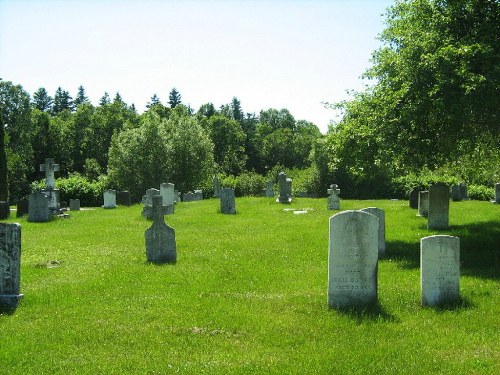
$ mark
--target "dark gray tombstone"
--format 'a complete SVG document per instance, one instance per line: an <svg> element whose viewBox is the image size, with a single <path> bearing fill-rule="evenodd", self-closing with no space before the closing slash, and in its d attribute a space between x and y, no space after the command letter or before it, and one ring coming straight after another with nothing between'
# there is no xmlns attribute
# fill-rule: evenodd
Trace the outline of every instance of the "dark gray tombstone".
<svg viewBox="0 0 500 375"><path fill-rule="evenodd" d="M427 237L421 239L420 254L422 306L437 306L443 304L459 301L460 258L460 242L458 237L443 235L436 235Z"/></svg>
<svg viewBox="0 0 500 375"><path fill-rule="evenodd" d="M463 182L459 184L460 200L467 200L469 199L467 189L467 185Z"/></svg>
<svg viewBox="0 0 500 375"><path fill-rule="evenodd" d="M203 200L203 194L202 190L195 190L194 193L194 200L197 201Z"/></svg>
<svg viewBox="0 0 500 375"><path fill-rule="evenodd" d="M418 216L426 217L428 216L429 198L429 192L427 191L420 191L419 193L418 208Z"/></svg>
<svg viewBox="0 0 500 375"><path fill-rule="evenodd" d="M28 213L28 222L48 222L51 218L51 214L49 208L49 199L46 194L40 191L34 191L29 198Z"/></svg>
<svg viewBox="0 0 500 375"><path fill-rule="evenodd" d="M29 204L29 199L27 198L23 198L18 201L17 206L16 216L17 218L22 217L28 214Z"/></svg>
<svg viewBox="0 0 500 375"><path fill-rule="evenodd" d="M292 180L286 177L288 176L284 172L280 172L278 178L279 187L280 191L280 195L276 201L279 203L291 203L292 199Z"/></svg>
<svg viewBox="0 0 500 375"><path fill-rule="evenodd" d="M70 199L70 211L80 211L80 200L78 199Z"/></svg>
<svg viewBox="0 0 500 375"><path fill-rule="evenodd" d="M8 218L10 215L10 207L8 202L6 201L0 201L0 220L4 220Z"/></svg>
<svg viewBox="0 0 500 375"><path fill-rule="evenodd" d="M9 312L15 309L23 295L20 294L21 248L21 225L17 223L0 223L0 312Z"/></svg>
<svg viewBox="0 0 500 375"><path fill-rule="evenodd" d="M449 188L447 184L441 183L437 183L429 187L429 199L428 222L428 229L449 229Z"/></svg>
<svg viewBox="0 0 500 375"><path fill-rule="evenodd" d="M461 200L461 192L460 187L458 184L454 184L451 188L451 195L452 201L456 202Z"/></svg>
<svg viewBox="0 0 500 375"><path fill-rule="evenodd" d="M386 248L385 233L385 214L384 210L374 207L367 207L369 208L361 209L360 211L369 213L375 216L379 219L378 236L378 254L379 258L384 257Z"/></svg>
<svg viewBox="0 0 500 375"><path fill-rule="evenodd" d="M220 192L221 213L226 214L236 214L235 193L234 189L230 188L222 188Z"/></svg>
<svg viewBox="0 0 500 375"><path fill-rule="evenodd" d="M418 209L418 192L421 190L417 188L414 188L410 191L409 196L409 204L410 208L417 209Z"/></svg>
<svg viewBox="0 0 500 375"><path fill-rule="evenodd" d="M161 192L157 189L151 188L146 191L146 193L143 197L142 202L144 204L143 209L141 214L146 218L151 221L153 217L152 205L153 207L153 200L154 196L159 196Z"/></svg>
<svg viewBox="0 0 500 375"><path fill-rule="evenodd" d="M176 262L176 248L175 233L174 229L168 226L164 221L165 209L162 198L160 195L153 196L152 215L153 222L150 228L147 229L145 233L146 253L147 261L158 264Z"/></svg>
<svg viewBox="0 0 500 375"><path fill-rule="evenodd" d="M131 195L129 191L118 191L116 195L116 203L117 205L126 206L131 206Z"/></svg>
<svg viewBox="0 0 500 375"><path fill-rule="evenodd" d="M500 204L500 183L495 183L495 198L492 202L496 204Z"/></svg>
<svg viewBox="0 0 500 375"><path fill-rule="evenodd" d="M370 305L377 302L377 275L378 253L378 233L379 225L377 217L365 212L349 210L332 216L329 221L328 285L328 306L336 308L345 308Z"/></svg>
<svg viewBox="0 0 500 375"><path fill-rule="evenodd" d="M196 200L196 198L195 194L191 192L188 192L183 194L182 199L183 202L191 202Z"/></svg>

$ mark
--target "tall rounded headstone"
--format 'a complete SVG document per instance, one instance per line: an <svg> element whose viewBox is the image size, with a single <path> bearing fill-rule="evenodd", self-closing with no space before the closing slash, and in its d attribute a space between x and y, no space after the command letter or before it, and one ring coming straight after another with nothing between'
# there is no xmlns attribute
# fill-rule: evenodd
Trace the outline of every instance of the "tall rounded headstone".
<svg viewBox="0 0 500 375"><path fill-rule="evenodd" d="M419 192L418 203L418 216L427 217L428 215L429 199L428 201L429 196L429 192L427 191L421 191Z"/></svg>
<svg viewBox="0 0 500 375"><path fill-rule="evenodd" d="M369 207L361 210L361 211L369 213L375 216L379 219L378 238L378 254L379 258L384 256L386 248L385 233L385 214L384 210L374 207Z"/></svg>
<svg viewBox="0 0 500 375"><path fill-rule="evenodd" d="M165 210L162 197L159 195L152 196L152 218L153 222L150 228L146 230L145 235L146 253L147 261L158 264L176 262L176 249L175 230L167 225L164 220Z"/></svg>
<svg viewBox="0 0 500 375"><path fill-rule="evenodd" d="M344 308L369 305L377 302L377 274L378 252L378 231L379 227L378 218L371 214L359 211L348 210L332 216L329 221L328 285L328 306L336 308Z"/></svg>
<svg viewBox="0 0 500 375"><path fill-rule="evenodd" d="M437 183L429 187L429 200L428 223L428 229L449 229L449 187L444 183Z"/></svg>
<svg viewBox="0 0 500 375"><path fill-rule="evenodd" d="M415 188L414 188L410 191L409 196L409 204L410 208L417 209L418 207L418 194L420 190L421 189Z"/></svg>
<svg viewBox="0 0 500 375"><path fill-rule="evenodd" d="M116 208L116 191L114 190L109 189L104 191L103 196L104 203L103 207L106 209L111 209Z"/></svg>
<svg viewBox="0 0 500 375"><path fill-rule="evenodd" d="M0 312L9 311L15 308L22 296L20 290L21 236L21 225L17 223L0 223Z"/></svg>

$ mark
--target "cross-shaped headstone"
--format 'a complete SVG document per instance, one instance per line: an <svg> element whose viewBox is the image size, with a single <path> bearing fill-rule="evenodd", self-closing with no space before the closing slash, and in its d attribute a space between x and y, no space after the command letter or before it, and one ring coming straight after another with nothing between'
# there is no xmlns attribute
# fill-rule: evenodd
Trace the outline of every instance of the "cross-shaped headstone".
<svg viewBox="0 0 500 375"><path fill-rule="evenodd" d="M166 215L168 210L167 211L167 206L163 206L163 197L159 195L156 195L152 197L153 202L152 207L152 215L153 225L161 223L165 223L164 219L164 215Z"/></svg>
<svg viewBox="0 0 500 375"><path fill-rule="evenodd" d="M59 171L59 164L54 164L54 159L52 158L46 158L45 163L46 164L40 164L40 171L44 171L45 172L46 184L46 189L54 189L55 185L55 180L54 173L55 171Z"/></svg>
<svg viewBox="0 0 500 375"><path fill-rule="evenodd" d="M164 217L166 209L163 205L162 196L158 195L153 197L152 215L153 221L152 226L145 231L146 252L147 262L159 263L174 262L176 261L176 252L175 231L164 222Z"/></svg>

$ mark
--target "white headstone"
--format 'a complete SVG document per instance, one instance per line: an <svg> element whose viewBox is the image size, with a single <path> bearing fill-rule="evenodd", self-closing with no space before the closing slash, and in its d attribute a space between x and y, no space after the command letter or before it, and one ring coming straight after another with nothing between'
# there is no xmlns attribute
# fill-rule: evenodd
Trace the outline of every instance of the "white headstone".
<svg viewBox="0 0 500 375"><path fill-rule="evenodd" d="M160 195L162 196L163 200L163 206L168 208L167 209L167 214L173 214L175 209L175 193L174 184L170 183L162 183L160 186Z"/></svg>
<svg viewBox="0 0 500 375"><path fill-rule="evenodd" d="M105 193L103 194L104 198L104 206L102 206L106 209L109 209L116 208L116 191L114 190L109 189L103 192Z"/></svg>
<svg viewBox="0 0 500 375"><path fill-rule="evenodd" d="M329 244L328 267L328 303L329 307L342 308L367 305L377 302L377 275L378 253L378 218L371 214L359 211L348 210L332 216L329 221Z"/></svg>
<svg viewBox="0 0 500 375"><path fill-rule="evenodd" d="M437 183L429 187L429 199L428 222L428 229L449 229L449 188L446 184L442 183Z"/></svg>
<svg viewBox="0 0 500 375"><path fill-rule="evenodd" d="M0 312L9 311L15 308L22 296L20 293L21 251L21 225L17 223L0 223Z"/></svg>
<svg viewBox="0 0 500 375"><path fill-rule="evenodd" d="M459 297L460 259L460 242L458 237L443 235L437 235L426 237L421 239L420 252L422 305L425 306L434 306L457 301Z"/></svg>
<svg viewBox="0 0 500 375"><path fill-rule="evenodd" d="M375 216L379 219L378 238L378 254L379 258L384 257L386 248L385 233L385 214L384 210L374 207L369 207L361 210L361 211L369 213Z"/></svg>
<svg viewBox="0 0 500 375"><path fill-rule="evenodd" d="M147 229L145 233L146 253L147 261L158 264L176 262L176 249L175 230L167 225L164 220L165 211L164 210L162 197L158 195L153 197L152 214L153 223L150 228Z"/></svg>

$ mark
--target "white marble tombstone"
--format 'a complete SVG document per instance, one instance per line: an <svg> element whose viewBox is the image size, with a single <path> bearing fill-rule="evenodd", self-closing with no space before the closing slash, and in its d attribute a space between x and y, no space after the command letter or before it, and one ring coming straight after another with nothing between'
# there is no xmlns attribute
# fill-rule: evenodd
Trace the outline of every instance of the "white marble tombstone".
<svg viewBox="0 0 500 375"><path fill-rule="evenodd" d="M427 237L421 239L420 252L422 306L436 306L442 304L456 302L459 298L460 258L460 242L458 237L443 235L436 235Z"/></svg>
<svg viewBox="0 0 500 375"><path fill-rule="evenodd" d="M162 198L160 195L153 196L152 215L153 222L150 228L147 229L145 233L146 253L147 261L158 264L165 263L171 263L176 262L176 249L175 230L167 225L164 220L165 210Z"/></svg>
<svg viewBox="0 0 500 375"><path fill-rule="evenodd" d="M107 189L109 190L105 190L103 194L104 205L102 206L106 209L109 209L116 208L116 192L115 190Z"/></svg>
<svg viewBox="0 0 500 375"><path fill-rule="evenodd" d="M49 208L49 199L46 194L40 191L36 191L31 194L29 198L28 209L28 222L48 222L51 218L51 214Z"/></svg>
<svg viewBox="0 0 500 375"><path fill-rule="evenodd" d="M173 214L175 209L175 191L174 184L170 183L164 183L160 184L160 195L162 196L163 200L163 206L168 208L166 210L167 215L168 214Z"/></svg>
<svg viewBox="0 0 500 375"><path fill-rule="evenodd" d="M429 187L429 199L428 222L428 229L449 229L449 188L447 184L441 183L437 183Z"/></svg>
<svg viewBox="0 0 500 375"><path fill-rule="evenodd" d="M369 213L375 216L379 219L378 238L378 254L379 258L384 257L386 248L385 233L385 214L384 210L374 207L369 207L359 210L361 211Z"/></svg>
<svg viewBox="0 0 500 375"><path fill-rule="evenodd" d="M429 199L428 201L429 196L429 192L427 191L421 191L419 192L418 203L418 211L417 216L427 217L428 215Z"/></svg>
<svg viewBox="0 0 500 375"><path fill-rule="evenodd" d="M226 214L236 214L235 194L235 190L231 188L222 188L220 191L220 197L221 213Z"/></svg>
<svg viewBox="0 0 500 375"><path fill-rule="evenodd" d="M19 301L23 296L20 292L21 237L21 225L17 223L0 223L0 312L7 312L16 308Z"/></svg>
<svg viewBox="0 0 500 375"><path fill-rule="evenodd" d="M328 266L328 306L336 308L345 308L372 304L377 302L377 275L378 253L378 218L371 214L359 211L349 210L333 215L329 221L329 243Z"/></svg>

